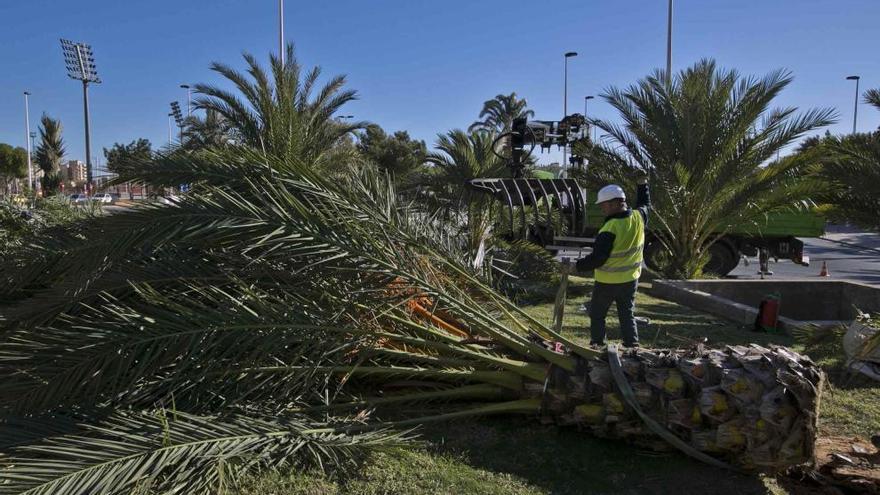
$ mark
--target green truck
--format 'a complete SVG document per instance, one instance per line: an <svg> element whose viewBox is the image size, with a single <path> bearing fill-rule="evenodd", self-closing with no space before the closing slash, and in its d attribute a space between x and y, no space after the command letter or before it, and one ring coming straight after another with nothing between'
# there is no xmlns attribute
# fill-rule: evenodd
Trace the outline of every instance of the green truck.
<svg viewBox="0 0 880 495"><path fill-rule="evenodd" d="M719 276L727 275L737 267L742 256L759 256L763 253L764 258L785 259L805 266L809 266L809 257L804 250L804 243L797 238L821 237L825 232L825 219L813 211L791 211L768 214L763 222L732 229L715 242L710 248L710 258L703 271ZM645 262L651 269L658 270L663 258L663 247L651 230L649 221L649 230L646 237ZM588 205L586 210L588 228L584 233L588 239L595 236L604 219L597 205Z"/></svg>
<svg viewBox="0 0 880 495"><path fill-rule="evenodd" d="M526 239L541 245L556 254L589 248L605 218L597 206L587 199L587 192L573 179L535 177L531 178L503 178L471 179L468 184L475 189L490 194L507 207L495 228L497 233L505 237ZM810 258L804 253L804 243L797 238L823 236L825 223L823 217L811 211L792 211L769 214L764 221L728 230L710 248L710 258L703 271L719 276L726 275L736 268L743 256L760 256L762 270L766 271L766 261L771 258L784 259L807 266ZM650 228L646 238L645 261L649 268L660 269L665 254L662 245Z"/></svg>

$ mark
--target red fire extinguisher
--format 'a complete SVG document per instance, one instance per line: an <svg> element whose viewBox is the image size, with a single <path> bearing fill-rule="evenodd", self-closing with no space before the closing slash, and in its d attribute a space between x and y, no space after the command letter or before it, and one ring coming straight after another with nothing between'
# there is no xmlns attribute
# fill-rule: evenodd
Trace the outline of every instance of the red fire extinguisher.
<svg viewBox="0 0 880 495"><path fill-rule="evenodd" d="M755 323L755 331L761 331L771 333L778 333L778 320L780 305L780 295L777 293L768 295L760 302L758 313Z"/></svg>

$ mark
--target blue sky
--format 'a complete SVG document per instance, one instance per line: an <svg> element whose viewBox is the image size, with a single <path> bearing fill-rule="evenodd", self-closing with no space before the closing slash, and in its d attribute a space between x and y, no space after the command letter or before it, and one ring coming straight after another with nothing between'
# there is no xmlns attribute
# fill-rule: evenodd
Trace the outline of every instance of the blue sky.
<svg viewBox="0 0 880 495"><path fill-rule="evenodd" d="M583 111L583 95L600 93L606 87L627 85L665 63L666 0L558 0L552 3L496 0L427 2L415 0L344 0L317 2L286 0L285 33L305 65L322 65L325 75L344 73L361 98L343 111L391 130L404 130L432 145L438 132L469 125L476 117L483 101L499 93L516 92L527 99L539 119L556 120L562 116L563 52L573 50L581 54L569 64L569 111ZM42 111L62 120L70 158L84 159L81 85L67 78L58 39L62 37L92 44L103 83L91 88L92 155L101 156L100 148L146 136L156 145L166 144L169 101L186 101L180 83L221 82L207 67L214 60L242 67L241 51L249 51L265 61L268 52L277 50L277 0L27 1L1 0L0 61L0 141L24 146L24 89L31 91L31 127L35 130ZM678 70L704 57L714 57L722 66L758 76L780 67L791 69L796 79L777 101L779 106L835 107L842 118L830 130L837 134L851 130L854 84L844 76L860 74L862 89L880 86L880 0L676 0L673 67ZM880 127L880 113L863 104L858 111L860 130ZM590 115L613 119L615 113L600 99L590 101Z"/></svg>

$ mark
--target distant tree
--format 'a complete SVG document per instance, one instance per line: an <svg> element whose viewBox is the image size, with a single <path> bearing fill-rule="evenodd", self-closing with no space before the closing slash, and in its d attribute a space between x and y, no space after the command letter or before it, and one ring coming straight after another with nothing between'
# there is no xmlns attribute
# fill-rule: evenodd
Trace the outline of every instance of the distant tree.
<svg viewBox="0 0 880 495"><path fill-rule="evenodd" d="M60 120L51 118L44 113L41 118L40 133L40 144L35 151L36 163L43 172L41 184L44 195L51 195L57 192L62 181L61 168L66 151L62 135L63 128Z"/></svg>
<svg viewBox="0 0 880 495"><path fill-rule="evenodd" d="M393 134L389 135L378 125L370 125L360 136L357 146L363 157L374 163L380 168L388 172L399 181L409 174L421 168L426 163L427 150L425 142L411 139L407 131L398 131Z"/></svg>
<svg viewBox="0 0 880 495"><path fill-rule="evenodd" d="M484 102L482 110L479 115L479 120L471 125L468 129L470 133L478 130L487 131L505 132L511 129L514 120L518 118L530 118L534 116L534 111L527 109L527 101L517 97L515 91L508 95L498 94L492 99Z"/></svg>
<svg viewBox="0 0 880 495"><path fill-rule="evenodd" d="M27 151L20 147L14 147L4 143L0 143L0 176L3 180L6 194L9 195L12 181L22 178L27 177Z"/></svg>
<svg viewBox="0 0 880 495"><path fill-rule="evenodd" d="M108 170L118 174L124 170L133 167L139 167L151 160L152 156L152 151L151 142L147 139L141 138L128 143L130 144L115 143L110 149L104 148L103 152L106 160Z"/></svg>
<svg viewBox="0 0 880 495"><path fill-rule="evenodd" d="M492 234L492 225L498 214L498 204L492 197L466 186L469 180L479 178L506 177L510 176L503 159L493 150L494 132L485 132L477 131L468 133L457 128L439 136L435 145L436 151L429 153L427 159L435 168L431 186L435 197L445 208L446 217L456 219L466 240L466 248L469 255L476 258L482 246L489 240Z"/></svg>

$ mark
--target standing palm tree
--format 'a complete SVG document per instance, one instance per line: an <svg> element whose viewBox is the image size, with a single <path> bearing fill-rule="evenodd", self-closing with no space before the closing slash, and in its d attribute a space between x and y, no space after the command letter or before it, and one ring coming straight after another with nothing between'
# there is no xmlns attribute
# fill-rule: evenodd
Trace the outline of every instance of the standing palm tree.
<svg viewBox="0 0 880 495"><path fill-rule="evenodd" d="M453 224L461 225L466 241L467 251L472 258L476 257L490 236L492 224L498 213L497 203L494 199L467 186L467 182L472 179L509 176L504 161L493 151L494 132L483 132L479 131L468 133L461 130L453 130L444 135L440 135L435 145L436 151L428 154L427 161L436 167L437 173L433 178L434 190L438 197L445 202L445 212L454 215Z"/></svg>
<svg viewBox="0 0 880 495"><path fill-rule="evenodd" d="M333 147L344 137L365 126L364 122L345 123L332 117L346 104L356 99L357 92L344 89L345 76L335 76L318 90L317 86L321 71L317 66L304 75L291 43L287 45L284 62L274 55L270 56L270 73L261 67L253 55L243 54L248 66L247 73L250 77L222 63L214 63L211 68L234 84L241 96L212 85L198 84L194 86L195 91L203 96L195 100L196 108L214 112L224 120L241 144L255 148L277 157L288 157L319 167L330 161Z"/></svg>
<svg viewBox="0 0 880 495"><path fill-rule="evenodd" d="M826 214L837 221L850 222L871 230L880 231L880 130L870 133L856 133L839 137L827 136L817 143L824 155L822 166L817 168L819 177L827 186L821 196ZM871 89L864 94L864 101L880 110L880 89Z"/></svg>
<svg viewBox="0 0 880 495"><path fill-rule="evenodd" d="M234 133L229 124L223 116L214 109L207 110L204 119L194 115L187 118L184 122L183 137L183 148L191 150L209 148L220 148L237 142Z"/></svg>
<svg viewBox="0 0 880 495"><path fill-rule="evenodd" d="M771 109L772 100L793 80L788 72L776 71L760 79L740 77L737 72L718 69L714 61L704 60L678 74L667 84L665 74L657 72L625 90L612 88L602 97L620 113L624 125L601 120L593 122L611 138L598 146L583 142L577 150L591 163L585 178L593 188L612 182L634 188L632 181L639 170L649 175L653 184L654 228L660 243L646 249L666 251L669 261L664 270L666 276L690 278L698 275L708 258L708 251L717 238L733 228L758 221L768 212L794 207L809 199L812 189L804 171L816 161L814 155L800 154L774 160L778 151L807 132L834 122L833 110L812 110L797 116L795 108Z"/></svg>
<svg viewBox="0 0 880 495"><path fill-rule="evenodd" d="M509 131L512 127L513 121L518 118L529 118L534 116L534 111L527 109L527 100L517 98L516 93L513 92L508 95L499 94L492 99L484 102L482 110L479 115L480 120L472 124L468 129L469 132L480 130L486 131L503 132Z"/></svg>
<svg viewBox="0 0 880 495"><path fill-rule="evenodd" d="M864 97L864 101L869 104L873 106L880 111L880 88L876 89L872 89L865 92Z"/></svg>
<svg viewBox="0 0 880 495"><path fill-rule="evenodd" d="M41 118L40 135L41 141L35 152L36 161L43 173L41 183L44 195L51 195L58 189L62 181L61 172L61 167L66 150L62 137L62 125L60 121L43 114Z"/></svg>

